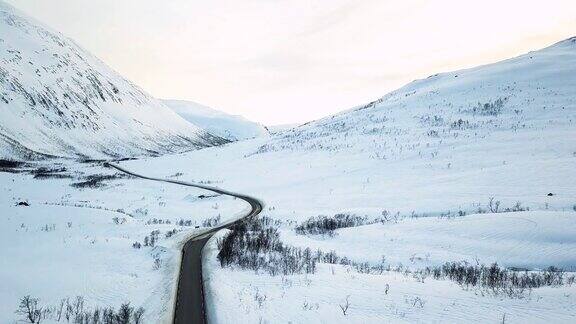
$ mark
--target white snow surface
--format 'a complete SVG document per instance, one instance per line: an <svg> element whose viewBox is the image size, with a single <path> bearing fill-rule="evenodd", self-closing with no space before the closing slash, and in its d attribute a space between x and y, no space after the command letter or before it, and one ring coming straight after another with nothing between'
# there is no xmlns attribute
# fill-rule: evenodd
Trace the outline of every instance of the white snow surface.
<svg viewBox="0 0 576 324"><path fill-rule="evenodd" d="M119 175L116 171L97 164L80 164L68 161L50 161L29 168L34 169L40 167L63 168L67 170L58 173L72 178L35 178L29 173L0 173L0 247L1 266L0 274L0 323L14 323L22 318L15 313L21 297L28 295L39 299L42 307L57 306L62 298L84 296L86 309L97 307L112 307L116 309L123 303L128 302L137 307L145 307L144 323L172 323L172 318L182 244L197 231L195 225L204 230L203 220L216 217L234 217L246 212L248 205L242 201L218 195L214 197L212 192L183 186L124 177L103 181L104 186L96 188L77 188L70 185L81 182L94 175ZM159 231L158 240L154 247L146 246L138 249L131 247L134 242L144 243L144 238L155 230ZM160 259L161 265L159 269L154 268L154 258ZM166 238L167 232L175 229L178 233ZM29 202L29 207L15 205L22 201ZM180 220L190 221L189 225L179 226ZM53 318L42 323L58 323ZM170 179L177 179L179 175L171 175ZM118 225L113 218L119 218ZM154 220L163 220L161 224Z"/></svg>
<svg viewBox="0 0 576 324"><path fill-rule="evenodd" d="M174 111L183 118L191 123L200 127L212 134L234 141L248 139L258 137L268 136L269 134L266 128L262 125L251 121L239 115L231 115L191 101L177 100L162 100L163 103Z"/></svg>
<svg viewBox="0 0 576 324"><path fill-rule="evenodd" d="M211 145L221 140L181 118L162 103L119 75L98 59L78 46L73 41L12 7L0 0L0 158L32 159L47 155L73 157L106 158L146 155L187 150Z"/></svg>
<svg viewBox="0 0 576 324"><path fill-rule="evenodd" d="M202 182L261 198L267 206L262 215L281 221L280 236L285 245L332 251L357 262L379 263L415 270L452 261L466 261L539 270L555 265L573 272L576 268L576 140L576 37L544 49L495 64L432 76L412 83L372 103L289 130L270 138L262 137L185 153L123 162L124 167L146 175ZM146 308L146 323L170 322L181 244L193 231L193 227L175 226L182 231L168 239L163 236L181 218L196 224L211 216L234 217L247 208L241 201L219 197L200 198L201 190L126 178L107 180L104 188L77 188L69 186L93 173L115 173L96 164L81 164L69 161L45 162L49 165L61 164L74 179L33 179L29 173L0 173L2 216L0 230L0 260L7 260L0 269L0 322L14 322L18 298L30 293L49 305L66 296L84 295L89 306L117 306L126 300ZM214 323L336 323L439 322L575 323L576 285L533 289L521 298L494 295L478 289L464 289L452 281L414 278L399 272L385 271L381 274L364 274L346 266L321 264L315 274L276 276L219 265L214 237L204 250L204 273L209 319ZM334 236L297 235L293 227L311 216L349 213L373 219L387 215L388 221L337 230ZM158 246L135 249L130 246L155 229L162 230ZM498 212L520 203L527 211L487 213L489 198L502 202ZM350 309L345 316L339 307L349 295ZM153 218L170 219L172 224L147 224ZM152 269L155 256L163 260L161 269ZM114 225L113 217L126 217L126 223ZM30 207L13 206L24 199L31 203Z"/></svg>
<svg viewBox="0 0 576 324"><path fill-rule="evenodd" d="M372 103L289 130L269 139L260 138L183 154L125 162L126 167L161 175L182 171L182 179L204 177L218 182L221 187L262 198L267 207L263 215L282 221L281 238L286 245L331 251L355 261L375 264L383 260L392 267L401 265L411 271L452 261L485 264L496 262L503 266L537 270L556 265L572 272L576 269L576 231L576 38L571 38L544 49L501 62L471 69L435 75L409 84ZM501 322L504 318L507 323L573 323L576 319L575 285L535 289L521 299L486 294L475 289L465 289L450 281L427 279L423 282L400 273L362 274L348 267L324 265L314 274L275 277L231 267L221 268L215 257L215 240L205 251L206 293L210 301L209 316L214 323L245 322L333 323L338 322L378 323L387 322ZM311 216L348 213L375 219L384 213L390 218L387 222L337 230L334 236L308 236L295 234L294 227ZM487 213L490 197L501 202L498 213ZM348 315L343 315L339 307L349 294L352 305ZM513 207L517 203L530 210L501 213L504 209ZM391 293L383 293L387 284Z"/></svg>
<svg viewBox="0 0 576 324"><path fill-rule="evenodd" d="M290 129L295 128L299 126L299 124L281 124L277 125L267 126L267 127L269 131L272 135L277 135Z"/></svg>

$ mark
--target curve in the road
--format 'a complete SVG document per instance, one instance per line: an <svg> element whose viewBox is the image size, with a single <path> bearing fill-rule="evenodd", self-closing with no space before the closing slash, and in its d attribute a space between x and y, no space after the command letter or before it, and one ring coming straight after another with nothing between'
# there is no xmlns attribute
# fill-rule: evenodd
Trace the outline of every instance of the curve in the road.
<svg viewBox="0 0 576 324"><path fill-rule="evenodd" d="M249 203L251 207L250 212L244 216L226 221L214 227L193 236L186 242L182 250L182 256L173 322L175 324L185 324L206 323L206 319L203 284L202 273L202 249L210 237L218 231L228 227L239 221L257 216L263 210L263 203L259 200L255 198L214 187L185 182L183 181L150 177L142 175L132 172L112 163L106 163L105 165L112 167L124 173L143 179L199 188L241 199Z"/></svg>

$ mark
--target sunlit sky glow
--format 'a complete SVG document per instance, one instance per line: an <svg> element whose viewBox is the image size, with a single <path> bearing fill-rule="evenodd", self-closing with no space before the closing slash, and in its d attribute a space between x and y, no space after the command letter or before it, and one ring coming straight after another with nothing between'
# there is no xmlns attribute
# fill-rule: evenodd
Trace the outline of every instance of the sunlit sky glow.
<svg viewBox="0 0 576 324"><path fill-rule="evenodd" d="M482 1L442 0L431 1L411 0L174 0L7 0L12 4L72 38L123 75L157 97L192 100L270 125L308 121L370 101L416 78L422 78L434 73L485 64L541 48L576 34L576 1L572 0L486 0Z"/></svg>

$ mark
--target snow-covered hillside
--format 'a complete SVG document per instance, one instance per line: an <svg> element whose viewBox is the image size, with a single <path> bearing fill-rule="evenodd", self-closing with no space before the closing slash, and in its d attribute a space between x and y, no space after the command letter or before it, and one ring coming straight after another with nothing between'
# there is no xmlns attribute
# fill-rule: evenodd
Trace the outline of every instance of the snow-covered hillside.
<svg viewBox="0 0 576 324"><path fill-rule="evenodd" d="M178 151L208 146L222 142L221 138L212 135L185 121L160 102L120 76L95 57L81 48L69 39L0 1L0 157L23 159L40 157L44 155L71 156L97 158L133 156Z"/></svg>
<svg viewBox="0 0 576 324"><path fill-rule="evenodd" d="M575 284L530 289L516 295L459 284L447 278L420 277L417 271L451 262L465 262L470 265L490 265L493 261L506 268L536 270L557 266L573 273L576 269L574 229L576 222L576 38L570 38L544 49L490 65L437 75L413 82L375 102L286 131L270 138L260 138L185 154L125 162L126 167L163 176L180 172L183 179L207 178L218 182L220 187L246 193L262 199L268 206L261 217L269 217L283 244L289 247L336 253L333 257L320 260L316 272L273 276L265 269L279 265L266 264L257 270L236 264L222 268L216 257L216 239L206 249L205 278L210 318L218 324L233 321L256 322L441 322L572 323L575 319ZM332 217L347 215L364 220L348 227L334 230L333 235L302 234L295 229L313 217ZM274 260L278 254L259 252L263 260ZM348 302L350 307L345 314L342 309Z"/></svg>
<svg viewBox="0 0 576 324"><path fill-rule="evenodd" d="M250 121L241 116L227 114L197 103L189 101L177 100L162 100L164 103L184 119L204 129L212 134L234 141L264 136L269 136L268 132L265 127L260 124Z"/></svg>
<svg viewBox="0 0 576 324"><path fill-rule="evenodd" d="M572 129L576 113L576 36L546 48L498 63L460 71L437 74L422 80L415 81L369 104L295 128L261 147L258 152L286 150L362 151L372 159L393 159L429 155L435 157L438 150L452 142L457 143L466 140L477 142L490 135L503 131L517 131L543 127L551 129L565 125Z"/></svg>
<svg viewBox="0 0 576 324"><path fill-rule="evenodd" d="M277 135L280 133L296 127L300 125L298 124L279 124L281 125L277 125L267 126L267 127L271 135Z"/></svg>

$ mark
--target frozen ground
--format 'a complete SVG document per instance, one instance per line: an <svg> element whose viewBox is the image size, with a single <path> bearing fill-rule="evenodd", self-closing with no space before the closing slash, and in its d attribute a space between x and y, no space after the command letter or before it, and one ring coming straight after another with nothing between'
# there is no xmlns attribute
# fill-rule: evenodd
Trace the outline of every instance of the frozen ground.
<svg viewBox="0 0 576 324"><path fill-rule="evenodd" d="M448 260L466 261L473 264L478 260L485 264L497 262L502 266L527 269L547 269L551 264L572 271L576 270L576 212L527 211L495 214L476 214L452 218L431 217L406 219L397 223L375 224L341 229L337 230L334 238L317 235L302 236L286 235L285 241L294 246L310 247L326 251L335 250L340 254L354 260L378 263L384 256L388 264L396 266L401 264L413 268L442 265Z"/></svg>
<svg viewBox="0 0 576 324"><path fill-rule="evenodd" d="M214 323L232 323L241 321L247 323L473 323L501 323L504 317L506 323L573 323L576 317L574 312L576 285L563 288L541 288L533 291L529 297L519 299L489 295L473 289L465 290L453 282L440 280L427 279L423 282L396 272L385 272L381 275L363 274L339 265L322 265L315 274L284 276L256 275L252 272L234 270L229 268L221 269L216 257L215 239L205 250L207 299L210 306L209 319ZM339 306L344 305L347 297L350 303L347 315L343 315Z"/></svg>
<svg viewBox="0 0 576 324"><path fill-rule="evenodd" d="M261 144L259 140L172 157L128 162L128 167L155 172L162 165L169 169L155 173L162 174L183 170L179 165L194 166L181 177L192 179L201 176L221 181L220 186L249 193L263 199L268 207L264 215L284 221L280 229L282 240L289 245L336 252L358 262L378 263L384 258L389 266L401 264L411 269L463 260L485 264L496 262L504 266L543 270L552 265L574 270L576 263L576 213L574 209L574 161L570 144L564 140L570 130L560 130L538 141L537 131L518 134L499 134L504 140L493 140L484 145L478 144L459 147L460 153L443 162L411 160L389 161L372 160L343 153L277 152L246 156ZM317 274L272 277L266 274L220 267L213 251L205 257L212 318L216 323L228 323L239 318L246 322L374 322L497 322L505 316L507 323L548 322L570 323L575 320L573 309L576 303L574 286L536 289L523 299L486 295L473 290L466 291L453 282L428 279L423 283L397 273L381 275L360 274L341 266L321 266ZM296 224L312 216L344 212L378 218L385 209L393 216L399 213L399 220L337 230L335 236L298 235L293 231ZM479 207L487 210L490 196L501 200L502 208L511 207L518 201L531 210L522 212L475 214ZM338 307L349 294L352 301L349 316L343 316ZM544 142L556 141L557 154L547 157ZM498 154L481 154L487 147ZM383 293L387 284L391 287L389 295ZM459 211L467 212L467 216L457 216ZM540 158L524 159L536 155Z"/></svg>
<svg viewBox="0 0 576 324"><path fill-rule="evenodd" d="M111 175L116 173L97 164L82 164L62 160L60 165L47 163L23 169L36 169L40 166L63 168L67 171L55 172L49 179L36 179L29 173L0 173L2 216L0 231L0 259L7 260L0 268L0 323L10 323L18 318L14 313L21 297L28 294L40 298L42 305L57 305L61 298L84 296L87 307L110 306L116 308L125 301L145 308L146 323L171 322L172 301L175 291L181 244L203 221L220 215L233 216L248 208L242 201L224 197L198 198L212 193L202 190L123 177L102 181L103 186L99 188L76 188L69 185L85 181L87 176L97 174ZM158 241L154 247L133 248L133 243L140 242L154 230L159 230ZM180 220L190 221L190 226L178 226ZM179 232L166 239L166 233L174 229ZM25 200L30 206L15 206ZM154 223L154 219L162 219L163 224ZM155 259L159 259L160 267L155 267ZM58 175L74 178L56 179ZM165 224L166 219L172 224Z"/></svg>

